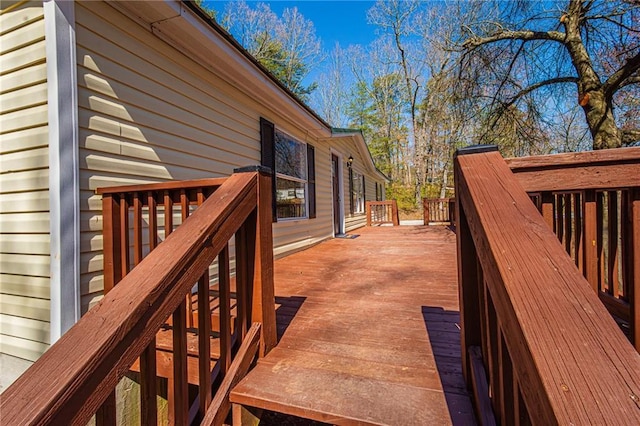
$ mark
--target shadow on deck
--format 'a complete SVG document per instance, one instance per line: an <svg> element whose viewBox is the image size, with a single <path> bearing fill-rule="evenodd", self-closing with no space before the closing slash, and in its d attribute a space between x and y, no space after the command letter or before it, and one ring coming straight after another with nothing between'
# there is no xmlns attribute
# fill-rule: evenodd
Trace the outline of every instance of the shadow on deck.
<svg viewBox="0 0 640 426"><path fill-rule="evenodd" d="M231 399L235 403L334 424L360 422L366 424L475 424L473 410L463 379L461 365L455 241L455 235L445 227L382 227L358 229L361 238L332 240L275 262L275 286L279 343L234 390Z"/></svg>

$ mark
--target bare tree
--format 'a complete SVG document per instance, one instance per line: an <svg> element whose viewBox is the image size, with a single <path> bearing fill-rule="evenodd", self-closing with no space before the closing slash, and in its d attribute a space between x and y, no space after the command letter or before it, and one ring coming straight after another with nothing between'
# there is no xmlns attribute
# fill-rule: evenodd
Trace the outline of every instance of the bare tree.
<svg viewBox="0 0 640 426"><path fill-rule="evenodd" d="M278 17L270 8L268 4L258 2L253 9L245 1L234 1L227 4L225 15L222 20L222 24L244 47L250 53L289 89L305 101L317 85L313 83L305 87L302 82L312 68L322 60L322 52L320 39L316 35L313 23L302 16L296 8L285 8L282 17Z"/></svg>
<svg viewBox="0 0 640 426"><path fill-rule="evenodd" d="M461 78L466 91L479 99L487 100L493 120L492 127L496 125L501 115L515 108L523 113L545 117L545 99L554 94L557 86L570 84L577 92L576 101L581 107L592 137L594 149L617 147L640 140L640 127L636 116L633 125L627 121L624 126L614 108L621 93L639 95L640 70L640 3L636 0L566 0L563 4L536 2L523 1L508 3L511 7L506 8L504 3L474 3L469 6L469 16L476 16L464 26L464 40L459 46L462 53Z"/></svg>
<svg viewBox="0 0 640 426"><path fill-rule="evenodd" d="M424 64L422 55L412 55L414 45L406 39L412 35L416 35L415 28L415 17L421 3L415 0L378 0L373 7L369 10L367 15L370 22L378 26L387 34L391 36L392 44L396 50L396 54L388 58L397 62L400 74L404 81L404 95L407 103L410 116L410 138L413 142L415 153L424 152L425 141L420 137L422 133L418 131L417 115L418 102L421 95L423 83L422 81ZM422 190L421 186L426 170L422 155L418 155L414 160L415 166L415 190L416 206L420 203Z"/></svg>
<svg viewBox="0 0 640 426"><path fill-rule="evenodd" d="M339 44L336 44L328 59L324 72L320 73L317 78L318 88L313 93L310 98L310 105L315 108L328 123L335 127L345 127L349 125L349 119L347 115L347 107L350 100L349 95L351 82L349 78L350 74L345 58L346 52L341 48Z"/></svg>

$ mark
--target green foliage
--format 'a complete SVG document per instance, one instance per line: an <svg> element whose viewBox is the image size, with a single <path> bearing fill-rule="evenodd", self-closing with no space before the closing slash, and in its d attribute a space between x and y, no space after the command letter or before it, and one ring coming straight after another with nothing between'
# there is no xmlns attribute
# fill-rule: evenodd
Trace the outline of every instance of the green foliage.
<svg viewBox="0 0 640 426"><path fill-rule="evenodd" d="M411 212L415 210L415 198L414 189L409 186L403 185L397 182L392 182L386 186L386 199L391 200L393 199L396 200L399 210L403 212Z"/></svg>
<svg viewBox="0 0 640 426"><path fill-rule="evenodd" d="M201 8L207 15L213 19L216 19L216 11L205 3L204 0L194 0L195 4Z"/></svg>
<svg viewBox="0 0 640 426"><path fill-rule="evenodd" d="M302 16L296 8L285 8L281 17L277 16L266 3L257 3L253 7L243 1L234 1L227 4L226 11L222 24L243 46L258 61L275 77L286 87L303 101L307 101L309 96L318 86L315 82L305 85L301 84L303 80L309 73L310 67L320 56L320 40L316 37L313 23Z"/></svg>

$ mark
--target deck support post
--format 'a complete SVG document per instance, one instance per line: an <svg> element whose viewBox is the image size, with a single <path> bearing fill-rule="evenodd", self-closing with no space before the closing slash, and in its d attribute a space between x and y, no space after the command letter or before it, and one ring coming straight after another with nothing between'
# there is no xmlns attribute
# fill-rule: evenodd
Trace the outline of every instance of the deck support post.
<svg viewBox="0 0 640 426"><path fill-rule="evenodd" d="M233 426L258 426L260 423L260 418L262 414L262 410L251 407L247 407L240 404L232 404L232 410Z"/></svg>
<svg viewBox="0 0 640 426"><path fill-rule="evenodd" d="M252 166L234 170L234 173L258 172L258 198L255 225L254 266L252 294L246 296L251 298L252 313L251 322L258 322L262 324L260 342L259 357L265 356L277 344L277 337L275 313L274 274L274 265L272 227L272 171L264 166Z"/></svg>

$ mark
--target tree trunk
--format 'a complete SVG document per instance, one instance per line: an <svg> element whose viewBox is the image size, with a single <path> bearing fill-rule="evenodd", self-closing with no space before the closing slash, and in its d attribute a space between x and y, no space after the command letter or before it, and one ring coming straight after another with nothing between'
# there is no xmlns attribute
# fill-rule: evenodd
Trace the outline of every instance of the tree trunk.
<svg viewBox="0 0 640 426"><path fill-rule="evenodd" d="M442 183L440 193L440 198L445 198L446 196L446 191L448 183L448 161L444 166L443 170Z"/></svg>
<svg viewBox="0 0 640 426"><path fill-rule="evenodd" d="M622 133L615 122L611 106L611 101L607 102L604 93L600 90L594 90L580 96L580 104L583 108L590 131L593 138L593 149L597 149L617 148L622 146Z"/></svg>

